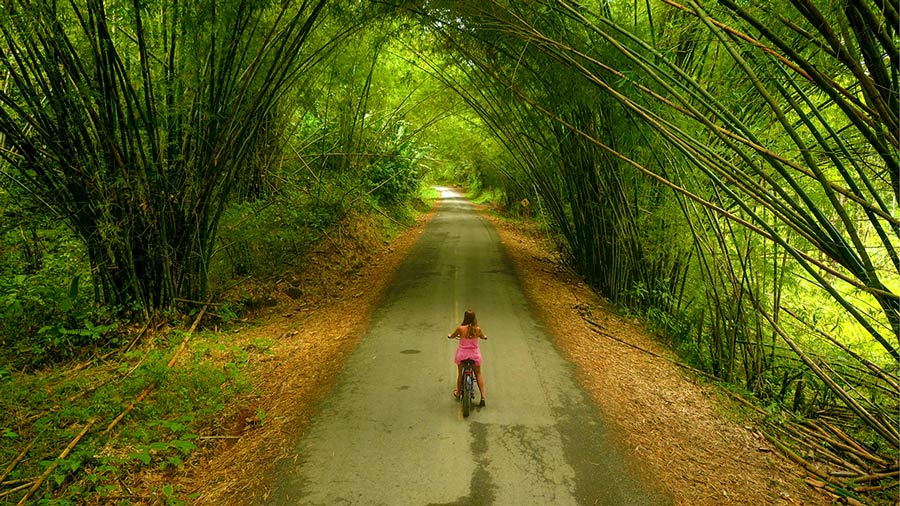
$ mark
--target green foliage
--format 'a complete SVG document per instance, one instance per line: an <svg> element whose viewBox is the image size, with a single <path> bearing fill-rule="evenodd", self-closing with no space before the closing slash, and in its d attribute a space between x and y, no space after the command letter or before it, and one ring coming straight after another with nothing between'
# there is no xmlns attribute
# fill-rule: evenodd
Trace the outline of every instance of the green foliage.
<svg viewBox="0 0 900 506"><path fill-rule="evenodd" d="M181 469L184 463L183 457L188 456L192 450L198 448L190 439L196 439L197 436L193 434L185 434L183 439L174 439L166 441L160 441L138 447L138 451L130 454L129 458L137 461L146 466L154 465L161 471L166 471L167 468L173 467Z"/></svg>
<svg viewBox="0 0 900 506"><path fill-rule="evenodd" d="M385 206L394 206L407 202L417 194L422 183L419 166L420 161L426 152L409 141L404 141L406 126L401 122L393 138L385 140L387 145L382 148L384 153L366 167L366 177L369 185L372 189L372 194L379 204Z"/></svg>
<svg viewBox="0 0 900 506"><path fill-rule="evenodd" d="M292 129L285 142L290 155L279 167L268 170L265 185L256 198L245 198L227 205L222 216L217 254L212 257L210 276L214 287L225 284L228 279L246 276L263 277L304 265L308 252L351 214L372 214L385 219L384 230L389 234L392 227L408 221L413 212L409 207L416 201L427 173L432 146L420 140L421 112L405 104L421 93L408 75L408 66L401 66L402 60L384 50L384 36L378 27L357 34L351 43L328 56L328 72L310 74L308 86L297 88L294 100L303 106L291 115ZM321 86L331 91L321 95Z"/></svg>

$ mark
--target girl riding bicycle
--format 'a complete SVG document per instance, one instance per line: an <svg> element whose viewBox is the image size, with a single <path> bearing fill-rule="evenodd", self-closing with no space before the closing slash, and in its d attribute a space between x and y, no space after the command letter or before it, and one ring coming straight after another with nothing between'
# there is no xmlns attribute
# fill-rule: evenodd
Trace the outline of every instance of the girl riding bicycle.
<svg viewBox="0 0 900 506"><path fill-rule="evenodd" d="M477 323L477 319L473 310L467 309L464 314L464 318L460 326L455 329L453 333L447 336L450 339L458 337L459 343L454 360L457 365L458 371L456 389L453 393L454 397L459 398L461 385L462 367L461 361L465 360L472 360L475 364L474 368L478 386L481 396L481 400L478 406L485 407L485 394L484 383L481 370L482 359L478 345L479 339L487 339L487 337Z"/></svg>

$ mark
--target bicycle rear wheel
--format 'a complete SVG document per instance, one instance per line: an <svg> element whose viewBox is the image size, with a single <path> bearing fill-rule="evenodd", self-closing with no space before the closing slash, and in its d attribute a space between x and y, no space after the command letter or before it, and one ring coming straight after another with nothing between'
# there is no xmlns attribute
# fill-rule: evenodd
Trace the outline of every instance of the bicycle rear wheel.
<svg viewBox="0 0 900 506"><path fill-rule="evenodd" d="M472 401L474 395L473 390L473 383L471 375L466 374L463 379L463 388L461 401L462 403L463 416L468 417L470 412Z"/></svg>

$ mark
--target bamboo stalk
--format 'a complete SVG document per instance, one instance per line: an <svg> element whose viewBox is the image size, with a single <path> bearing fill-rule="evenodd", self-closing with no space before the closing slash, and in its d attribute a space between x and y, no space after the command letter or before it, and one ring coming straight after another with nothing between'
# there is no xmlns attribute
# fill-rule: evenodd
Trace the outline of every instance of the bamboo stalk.
<svg viewBox="0 0 900 506"><path fill-rule="evenodd" d="M0 486L6 486L17 485L28 482L28 483L33 482L34 478L25 478L23 479L8 480L6 481L0 482Z"/></svg>
<svg viewBox="0 0 900 506"><path fill-rule="evenodd" d="M35 483L34 479L23 484L2 492L0 492L0 497L4 497L8 496L25 489L31 487Z"/></svg>
<svg viewBox="0 0 900 506"><path fill-rule="evenodd" d="M1 483L12 471L25 456L28 452L34 445L38 438L36 437L31 440L31 441L18 455L5 469L0 478Z"/></svg>
<svg viewBox="0 0 900 506"><path fill-rule="evenodd" d="M828 475L810 464L804 459L790 449L777 438L771 435L767 432L763 430L758 430L768 441L779 449L784 455L810 473L818 477L826 482L830 479Z"/></svg>
<svg viewBox="0 0 900 506"><path fill-rule="evenodd" d="M102 434L107 434L138 404L155 389L157 383L153 382L148 386L118 415L112 420L104 430Z"/></svg>
<svg viewBox="0 0 900 506"><path fill-rule="evenodd" d="M861 356L826 332L819 328L812 328L809 324L788 308L781 307L781 309L791 316L797 321L812 329L817 334L823 337L846 353L848 354L868 368L875 375L883 380L900 395L900 380L897 376L886 371L882 368Z"/></svg>
<svg viewBox="0 0 900 506"><path fill-rule="evenodd" d="M881 473L877 473L855 477L854 478L855 483L864 483L874 481L879 481L892 478L900 479L900 472L894 471L895 472Z"/></svg>
<svg viewBox="0 0 900 506"><path fill-rule="evenodd" d="M877 431L880 435L893 444L900 445L900 438L895 429L886 427L873 417L838 385L832 379L828 374L823 371L805 354L782 328L775 322L771 318L768 314L762 313L773 327L783 339L818 377L824 381L855 413L865 420L867 424Z"/></svg>
<svg viewBox="0 0 900 506"><path fill-rule="evenodd" d="M35 4L17 12L17 22L0 25L6 57L0 64L9 76L0 95L0 135L9 149L0 150L0 156L15 167L30 167L17 173L28 192L66 219L86 246L98 297L111 305L137 299L148 317L154 310L174 307L176 297L201 300L206 297L208 265L220 220L235 184L251 171L242 171L256 149L277 135L278 122L267 121L274 113L276 102L306 69L320 62L322 54L352 31L337 31L331 38L310 39L328 2L321 0L275 6L242 4L231 21L226 15L204 22L199 34L187 25L191 17L163 17L161 29L145 30L145 26L159 24L141 3L125 2L121 7L134 32L116 30L103 2L91 1L69 5L72 16L64 21L51 4ZM209 37L228 26L229 44L200 44L203 55L176 51L183 37ZM161 42L168 50L154 55Z"/></svg>
<svg viewBox="0 0 900 506"><path fill-rule="evenodd" d="M848 445L860 456L874 463L887 466L891 463L879 456L878 456L871 453L865 449L855 440L838 428L823 419L821 423Z"/></svg>
<svg viewBox="0 0 900 506"><path fill-rule="evenodd" d="M894 482L888 485L870 486L859 486L853 487L853 491L858 493L865 492L870 492L881 491L896 487L900 482Z"/></svg>
<svg viewBox="0 0 900 506"><path fill-rule="evenodd" d="M805 429L803 425L791 424L786 424L782 429L790 431L795 434L802 435L808 438L806 442L809 448L820 453L825 456L834 463L859 475L867 473L863 468L868 467L868 463L857 455L851 453L847 454L853 463L831 451L828 447L822 444L824 442L839 450L845 450L849 447L840 443L820 432L813 433Z"/></svg>

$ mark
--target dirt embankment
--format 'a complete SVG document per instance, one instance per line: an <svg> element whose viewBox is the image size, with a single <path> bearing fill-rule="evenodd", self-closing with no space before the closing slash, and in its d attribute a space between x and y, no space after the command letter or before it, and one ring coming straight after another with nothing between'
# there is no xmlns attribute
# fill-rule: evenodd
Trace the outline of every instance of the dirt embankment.
<svg viewBox="0 0 900 506"><path fill-rule="evenodd" d="M775 452L748 424L727 413L715 389L690 377L671 362L625 345L607 335L664 356L667 352L659 347L637 323L619 316L566 270L536 233L485 215L498 229L506 252L515 266L529 300L554 337L558 350L575 365L579 380L596 404L602 417L618 429L634 463L654 475L681 505L829 504L827 500L804 486L799 470ZM232 343L244 343L250 352L261 337L276 343L263 353L251 353L250 373L255 393L232 402L219 426L208 429L214 436L177 478L175 483L183 495L193 494L200 505L253 504L264 498L276 463L291 455L294 443L302 435L317 404L328 392L345 359L362 336L381 293L431 217L427 215L389 244L371 240L371 234L350 230L322 245L305 273L281 280L270 288L270 296L278 303L258 318L259 324L228 336ZM143 484L152 490L154 483L172 482L172 476L143 476ZM586 316L603 326L599 334L582 318Z"/></svg>

